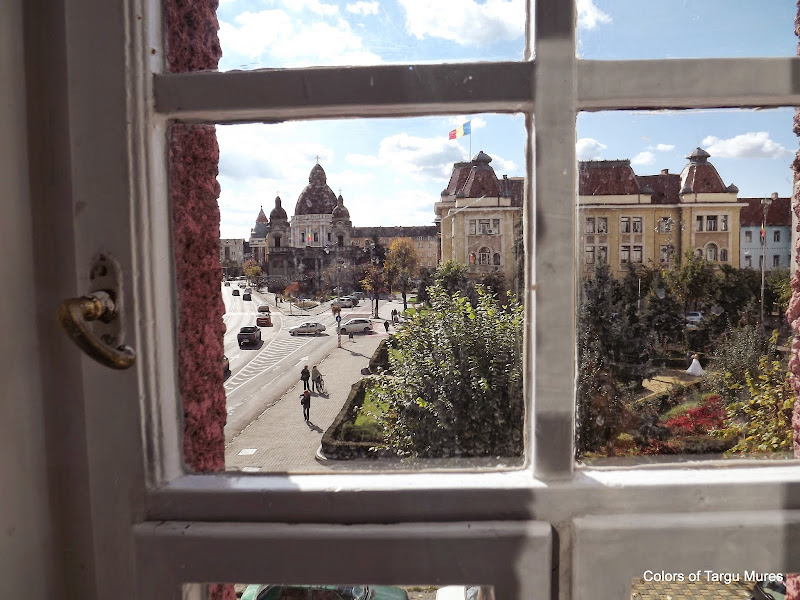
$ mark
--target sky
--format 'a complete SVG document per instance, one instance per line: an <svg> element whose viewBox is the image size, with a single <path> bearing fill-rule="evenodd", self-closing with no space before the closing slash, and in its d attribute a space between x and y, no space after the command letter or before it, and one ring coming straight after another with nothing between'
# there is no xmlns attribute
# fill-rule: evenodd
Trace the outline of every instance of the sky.
<svg viewBox="0 0 800 600"><path fill-rule="evenodd" d="M525 125L522 115L490 114L459 114L421 118L336 120L219 126L221 238L248 238L261 205L268 215L279 195L289 216L317 159L326 172L329 186L342 197L355 226L430 225L434 220L433 206L446 186L454 162L468 160L481 149L492 157L496 175L524 176ZM220 0L218 15L223 54L219 70L440 62L519 60L523 58L525 5L519 0ZM630 159L637 175L654 174L666 169L679 174L695 147L704 147L725 183L738 185L741 198L791 194L791 163L798 141L791 131L793 108L758 111L604 112L579 114L575 125L579 160ZM794 32L795 1L789 0L578 0L578 53L586 60L761 56L794 56L798 44ZM472 135L450 140L447 133L469 120Z"/></svg>

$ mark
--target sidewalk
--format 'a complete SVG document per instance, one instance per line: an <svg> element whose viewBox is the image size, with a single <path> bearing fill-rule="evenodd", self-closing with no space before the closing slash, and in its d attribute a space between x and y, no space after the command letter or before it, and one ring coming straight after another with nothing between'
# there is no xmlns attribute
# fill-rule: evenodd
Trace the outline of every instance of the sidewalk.
<svg viewBox="0 0 800 600"><path fill-rule="evenodd" d="M340 348L335 348L317 365L323 376L328 396L312 393L309 424L304 423L300 402L303 386L300 380L237 436L226 444L226 469L250 472L289 472L296 473L329 472L330 468L315 458L323 434L344 405L353 383L361 377L361 369L367 366L372 355L380 342L386 335L382 322L375 321L373 333L355 335L353 341L343 336ZM396 304L384 302L380 307L380 316L386 319ZM390 333L395 331L392 326Z"/></svg>

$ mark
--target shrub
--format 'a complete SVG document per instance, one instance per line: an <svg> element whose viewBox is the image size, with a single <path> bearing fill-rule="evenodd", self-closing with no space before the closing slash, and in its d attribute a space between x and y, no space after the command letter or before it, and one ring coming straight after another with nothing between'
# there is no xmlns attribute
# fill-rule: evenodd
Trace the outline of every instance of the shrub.
<svg viewBox="0 0 800 600"><path fill-rule="evenodd" d="M664 421L663 425L671 431L677 437L693 435L702 435L714 430L722 428L724 423L725 413L720 396L716 395L709 395L695 407L688 408L684 414L672 417Z"/></svg>

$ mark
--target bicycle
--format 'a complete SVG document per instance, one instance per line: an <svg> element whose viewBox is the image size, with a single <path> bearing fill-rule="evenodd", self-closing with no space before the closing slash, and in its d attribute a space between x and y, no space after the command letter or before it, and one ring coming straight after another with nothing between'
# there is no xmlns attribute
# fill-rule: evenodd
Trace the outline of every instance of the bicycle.
<svg viewBox="0 0 800 600"><path fill-rule="evenodd" d="M324 380L320 374L314 382L313 382L315 386L317 392L322 394L326 393L324 382Z"/></svg>

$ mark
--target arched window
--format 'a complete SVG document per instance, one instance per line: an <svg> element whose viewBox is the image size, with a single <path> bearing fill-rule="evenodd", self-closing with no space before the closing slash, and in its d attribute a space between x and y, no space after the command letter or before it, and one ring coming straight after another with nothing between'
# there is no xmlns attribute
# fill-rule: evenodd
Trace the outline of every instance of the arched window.
<svg viewBox="0 0 800 600"><path fill-rule="evenodd" d="M717 261L718 255L718 248L716 244L711 243L706 246L706 260L711 261Z"/></svg>
<svg viewBox="0 0 800 600"><path fill-rule="evenodd" d="M277 235L273 237L274 243L274 247L278 248L281 247L281 236Z"/></svg>
<svg viewBox="0 0 800 600"><path fill-rule="evenodd" d="M487 247L484 247L479 250L479 265L491 265L491 258L492 254L491 249Z"/></svg>
<svg viewBox="0 0 800 600"><path fill-rule="evenodd" d="M493 258L493 263L495 266L499 266L501 263L501 258L499 253L494 253Z"/></svg>

